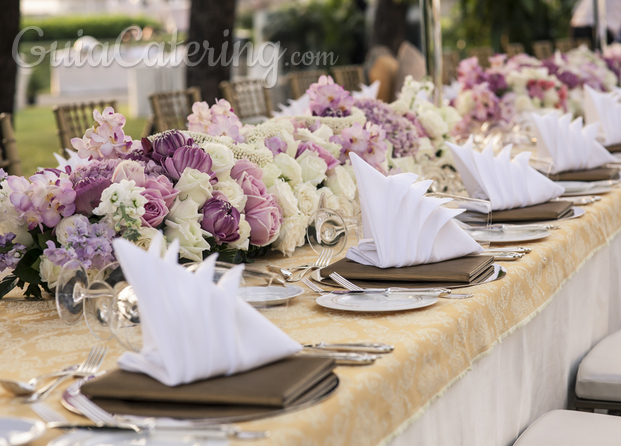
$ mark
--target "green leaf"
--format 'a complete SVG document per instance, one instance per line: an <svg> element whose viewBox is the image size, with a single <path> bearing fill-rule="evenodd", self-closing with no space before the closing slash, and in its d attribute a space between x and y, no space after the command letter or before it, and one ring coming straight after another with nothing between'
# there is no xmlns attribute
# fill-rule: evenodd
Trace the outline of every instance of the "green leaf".
<svg viewBox="0 0 621 446"><path fill-rule="evenodd" d="M42 250L47 249L48 247L46 243L51 240L54 241L54 238L52 234L52 230L47 230L47 231L37 234L37 238L36 239L39 246Z"/></svg>
<svg viewBox="0 0 621 446"><path fill-rule="evenodd" d="M18 280L13 274L7 276L1 281L0 282L0 300L16 287Z"/></svg>

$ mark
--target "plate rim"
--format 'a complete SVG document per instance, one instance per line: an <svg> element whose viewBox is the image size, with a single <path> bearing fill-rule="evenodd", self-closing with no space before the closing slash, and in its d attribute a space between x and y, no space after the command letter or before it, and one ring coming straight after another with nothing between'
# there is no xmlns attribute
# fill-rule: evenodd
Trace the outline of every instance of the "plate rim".
<svg viewBox="0 0 621 446"><path fill-rule="evenodd" d="M364 309L346 308L334 306L329 306L319 301L322 299L326 299L332 296L342 297L342 295L337 295L330 293L319 296L315 301L316 303L324 308L341 311L365 313L379 313L407 311L423 308L433 305L440 299L436 296L422 296L422 302L420 303L425 303L424 305L419 305L412 307L389 309ZM430 301L426 303L425 300Z"/></svg>
<svg viewBox="0 0 621 446"><path fill-rule="evenodd" d="M22 442L16 443L10 443L9 446L19 446L28 444L35 440L39 438L45 433L47 429L45 424L43 421L32 418L24 417L2 416L0 419L3 420L16 420L28 423L32 426L28 431L24 431L24 433L28 433L32 431L30 438Z"/></svg>
<svg viewBox="0 0 621 446"><path fill-rule="evenodd" d="M575 192L563 193L560 198L564 196L568 197L577 196L592 195L605 194L611 192L616 186L612 185L610 186L605 186L595 187L585 190L581 192Z"/></svg>

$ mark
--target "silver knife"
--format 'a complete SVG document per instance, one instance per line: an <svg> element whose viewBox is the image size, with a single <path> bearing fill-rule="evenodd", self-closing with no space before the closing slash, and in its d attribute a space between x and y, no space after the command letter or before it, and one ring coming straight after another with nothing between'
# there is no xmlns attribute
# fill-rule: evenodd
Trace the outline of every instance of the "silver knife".
<svg viewBox="0 0 621 446"><path fill-rule="evenodd" d="M381 343L327 343L322 341L317 344L306 344L302 347L308 348L325 350L330 351L345 351L354 352L377 353L391 353L394 349L395 346Z"/></svg>
<svg viewBox="0 0 621 446"><path fill-rule="evenodd" d="M299 356L308 356L321 358L334 359L337 365L367 365L372 364L381 356L365 353L353 353L329 351L318 349L306 348L296 355Z"/></svg>
<svg viewBox="0 0 621 446"><path fill-rule="evenodd" d="M138 433L144 432L142 427L130 424L108 424L100 423L91 425L67 422L48 422L46 424L47 428L54 429L75 429L97 431L128 431Z"/></svg>

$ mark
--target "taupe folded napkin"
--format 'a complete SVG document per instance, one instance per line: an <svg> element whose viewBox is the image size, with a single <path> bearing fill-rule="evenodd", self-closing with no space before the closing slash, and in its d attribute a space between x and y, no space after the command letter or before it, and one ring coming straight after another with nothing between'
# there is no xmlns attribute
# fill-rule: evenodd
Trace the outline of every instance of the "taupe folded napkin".
<svg viewBox="0 0 621 446"><path fill-rule="evenodd" d="M617 168L600 167L598 168L587 170L561 172L556 174L552 174L548 177L554 181L600 181L612 179L618 175L619 169Z"/></svg>
<svg viewBox="0 0 621 446"><path fill-rule="evenodd" d="M441 262L397 268L381 268L359 264L351 260L344 258L321 270L321 277L327 277L333 272L337 272L342 276L360 286L378 287L399 286L408 286L435 287L465 285L483 282L493 274L493 256L467 256Z"/></svg>
<svg viewBox="0 0 621 446"><path fill-rule="evenodd" d="M544 221L555 220L566 217L573 213L573 203L569 201L555 201L532 206L499 211L492 211L492 223L519 222Z"/></svg>
<svg viewBox="0 0 621 446"><path fill-rule="evenodd" d="M250 371L230 376L222 376L173 387L167 386L144 374L117 370L84 384L81 389L82 393L99 401L110 400L142 403L146 405L156 404L163 405L170 404L220 406L262 406L274 408L286 408L330 375L335 366L334 360L308 357L291 357Z"/></svg>
<svg viewBox="0 0 621 446"><path fill-rule="evenodd" d="M613 144L611 145L605 146L605 147L608 151L612 153L621 152L621 144Z"/></svg>

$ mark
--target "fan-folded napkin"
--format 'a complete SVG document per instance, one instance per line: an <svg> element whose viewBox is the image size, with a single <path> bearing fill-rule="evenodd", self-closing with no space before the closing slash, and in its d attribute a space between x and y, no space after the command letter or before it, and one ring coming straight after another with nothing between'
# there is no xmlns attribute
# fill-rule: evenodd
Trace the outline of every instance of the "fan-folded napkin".
<svg viewBox="0 0 621 446"><path fill-rule="evenodd" d="M127 371L144 373L168 386L174 386L220 375L229 375L253 369L288 356L300 350L302 347L237 295L243 266L234 267L221 277L217 284L213 281L215 270L216 255L209 256L194 273L177 264L179 242L172 243L164 258L160 257L161 239L155 238L147 252L125 240L119 238L113 242L115 252L128 282L133 288L138 300L143 341L141 353L125 352L118 361L120 368Z"/></svg>
<svg viewBox="0 0 621 446"><path fill-rule="evenodd" d="M585 100L584 107L586 124L592 124L598 122L601 124L600 131L603 135L604 144L608 146L621 143L621 113L621 105L618 94L613 92L603 93L595 90L587 85L585 85Z"/></svg>
<svg viewBox="0 0 621 446"><path fill-rule="evenodd" d="M455 164L470 197L491 201L492 210L503 210L534 205L546 202L563 194L563 188L529 166L530 152L523 152L517 155L512 162L511 157L512 144L507 146L495 158L491 142L482 152L475 152L472 135L463 147L451 143L447 143L452 152Z"/></svg>
<svg viewBox="0 0 621 446"><path fill-rule="evenodd" d="M347 258L365 265L371 265L382 268L400 267L437 262L482 252L481 246L457 225L453 218L464 210L450 209L440 206L452 200L432 198L424 196L432 183L432 180L416 182L418 176L409 172L386 177L353 153L350 156L358 184L363 223L363 238L359 242L358 246L350 248L347 253Z"/></svg>
<svg viewBox="0 0 621 446"><path fill-rule="evenodd" d="M599 122L584 126L581 116L571 122L571 114L566 114L559 117L557 113L550 113L542 116L532 113L537 135L537 148L541 157L551 158L553 162L551 173L592 169L617 160L596 140Z"/></svg>

